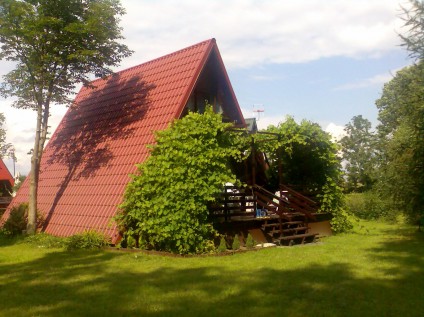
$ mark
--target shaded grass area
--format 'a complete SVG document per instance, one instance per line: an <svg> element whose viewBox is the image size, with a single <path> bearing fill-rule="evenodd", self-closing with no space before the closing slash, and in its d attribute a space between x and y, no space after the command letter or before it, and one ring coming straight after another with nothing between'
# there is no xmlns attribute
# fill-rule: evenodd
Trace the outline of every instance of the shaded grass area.
<svg viewBox="0 0 424 317"><path fill-rule="evenodd" d="M88 251L68 252L61 249L36 248L21 241L0 240L0 316L403 316L424 316L424 234L416 232L416 228L368 222L362 222L354 233L329 237L319 245L284 248L274 248L222 257L190 258L175 258L141 254L104 251Z"/></svg>

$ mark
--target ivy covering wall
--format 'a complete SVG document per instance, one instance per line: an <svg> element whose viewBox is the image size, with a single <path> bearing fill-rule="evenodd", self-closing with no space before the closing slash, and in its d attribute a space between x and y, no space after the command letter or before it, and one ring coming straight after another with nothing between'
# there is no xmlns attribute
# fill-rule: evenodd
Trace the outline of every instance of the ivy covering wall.
<svg viewBox="0 0 424 317"><path fill-rule="evenodd" d="M208 206L223 189L223 185L227 182L235 183L236 179L229 165L230 159L241 160L243 143L240 134L227 129L233 125L222 121L222 116L213 112L212 107L208 107L204 114L191 113L179 120L175 120L168 129L156 133L156 144L151 147L151 155L146 162L138 166L138 173L132 177L132 182L128 185L125 195L124 202L120 207L120 212L116 219L125 235L139 238L140 247L158 250L164 250L182 254L189 253L198 253L207 251L213 247L213 238L216 233L211 223L208 219Z"/></svg>

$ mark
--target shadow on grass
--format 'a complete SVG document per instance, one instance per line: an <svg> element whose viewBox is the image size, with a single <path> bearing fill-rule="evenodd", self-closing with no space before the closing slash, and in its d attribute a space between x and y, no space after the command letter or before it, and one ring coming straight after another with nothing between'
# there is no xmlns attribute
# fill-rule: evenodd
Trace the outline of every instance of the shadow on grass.
<svg viewBox="0 0 424 317"><path fill-rule="evenodd" d="M25 239L21 236L10 236L4 235L0 233L0 247L4 247L14 245L20 243L22 243L24 240Z"/></svg>
<svg viewBox="0 0 424 317"><path fill-rule="evenodd" d="M418 234L407 239L387 242L370 251L370 255L395 265L399 271L391 278L358 278L353 272L353 268L346 264L317 265L299 269L278 269L278 264L274 267L256 269L254 262L249 270L238 270L234 263L255 257L238 256L231 259L231 267L226 259L195 268L187 267L187 259L165 259L152 256L106 252L53 252L33 261L16 264L0 264L0 292L1 306L0 315L9 316L424 316L424 290L423 235Z"/></svg>
<svg viewBox="0 0 424 317"><path fill-rule="evenodd" d="M394 267L390 268L384 269L386 274L395 276L400 275L410 278L411 280L416 279L421 281L422 283L418 288L424 288L424 232L420 232L413 228L407 227L408 228L391 229L383 230L382 233L390 238L383 242L377 247L370 249L370 256L379 261L387 263L392 263ZM420 305L420 306L424 307L424 296ZM410 290L412 293L413 289Z"/></svg>

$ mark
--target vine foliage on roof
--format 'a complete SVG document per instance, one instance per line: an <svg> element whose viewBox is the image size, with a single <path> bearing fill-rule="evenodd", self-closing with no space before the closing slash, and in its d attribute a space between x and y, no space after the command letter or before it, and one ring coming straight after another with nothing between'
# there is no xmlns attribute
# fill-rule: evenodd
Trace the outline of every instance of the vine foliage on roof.
<svg viewBox="0 0 424 317"><path fill-rule="evenodd" d="M226 182L236 183L236 178L231 170L229 162L233 159L242 160L243 137L239 134L230 130L231 124L222 122L222 116L213 112L212 107L208 106L204 114L190 113L182 119L174 121L168 129L156 132L156 144L151 147L151 156L142 164L138 165L138 173L132 176L132 180L127 187L123 203L116 219L122 231L128 236L138 237L140 247L173 252L183 254L204 252L213 246L212 240L216 234L211 223L208 219L208 204L214 201Z"/></svg>

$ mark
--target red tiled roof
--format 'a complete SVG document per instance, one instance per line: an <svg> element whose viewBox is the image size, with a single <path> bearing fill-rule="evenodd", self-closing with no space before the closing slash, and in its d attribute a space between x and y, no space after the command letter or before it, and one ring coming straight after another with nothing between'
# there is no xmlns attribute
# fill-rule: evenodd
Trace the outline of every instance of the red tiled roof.
<svg viewBox="0 0 424 317"><path fill-rule="evenodd" d="M46 147L41 164L38 195L38 209L43 212L46 220L45 232L60 236L68 236L86 229L94 229L105 233L116 240L118 233L116 227L111 220L122 200L125 188L130 179L130 174L136 171L135 164L143 162L149 155L146 145L154 142L154 131L165 129L174 118L179 118L202 70L211 53L221 62L222 69L218 70L225 76L239 115L241 114L216 45L215 40L211 39L179 51L117 73L105 80L101 79L92 82L96 89L82 88ZM28 200L29 183L26 181L11 204L13 206Z"/></svg>
<svg viewBox="0 0 424 317"><path fill-rule="evenodd" d="M0 181L8 181L13 188L14 185L14 179L13 177L4 163L2 159L0 159Z"/></svg>

